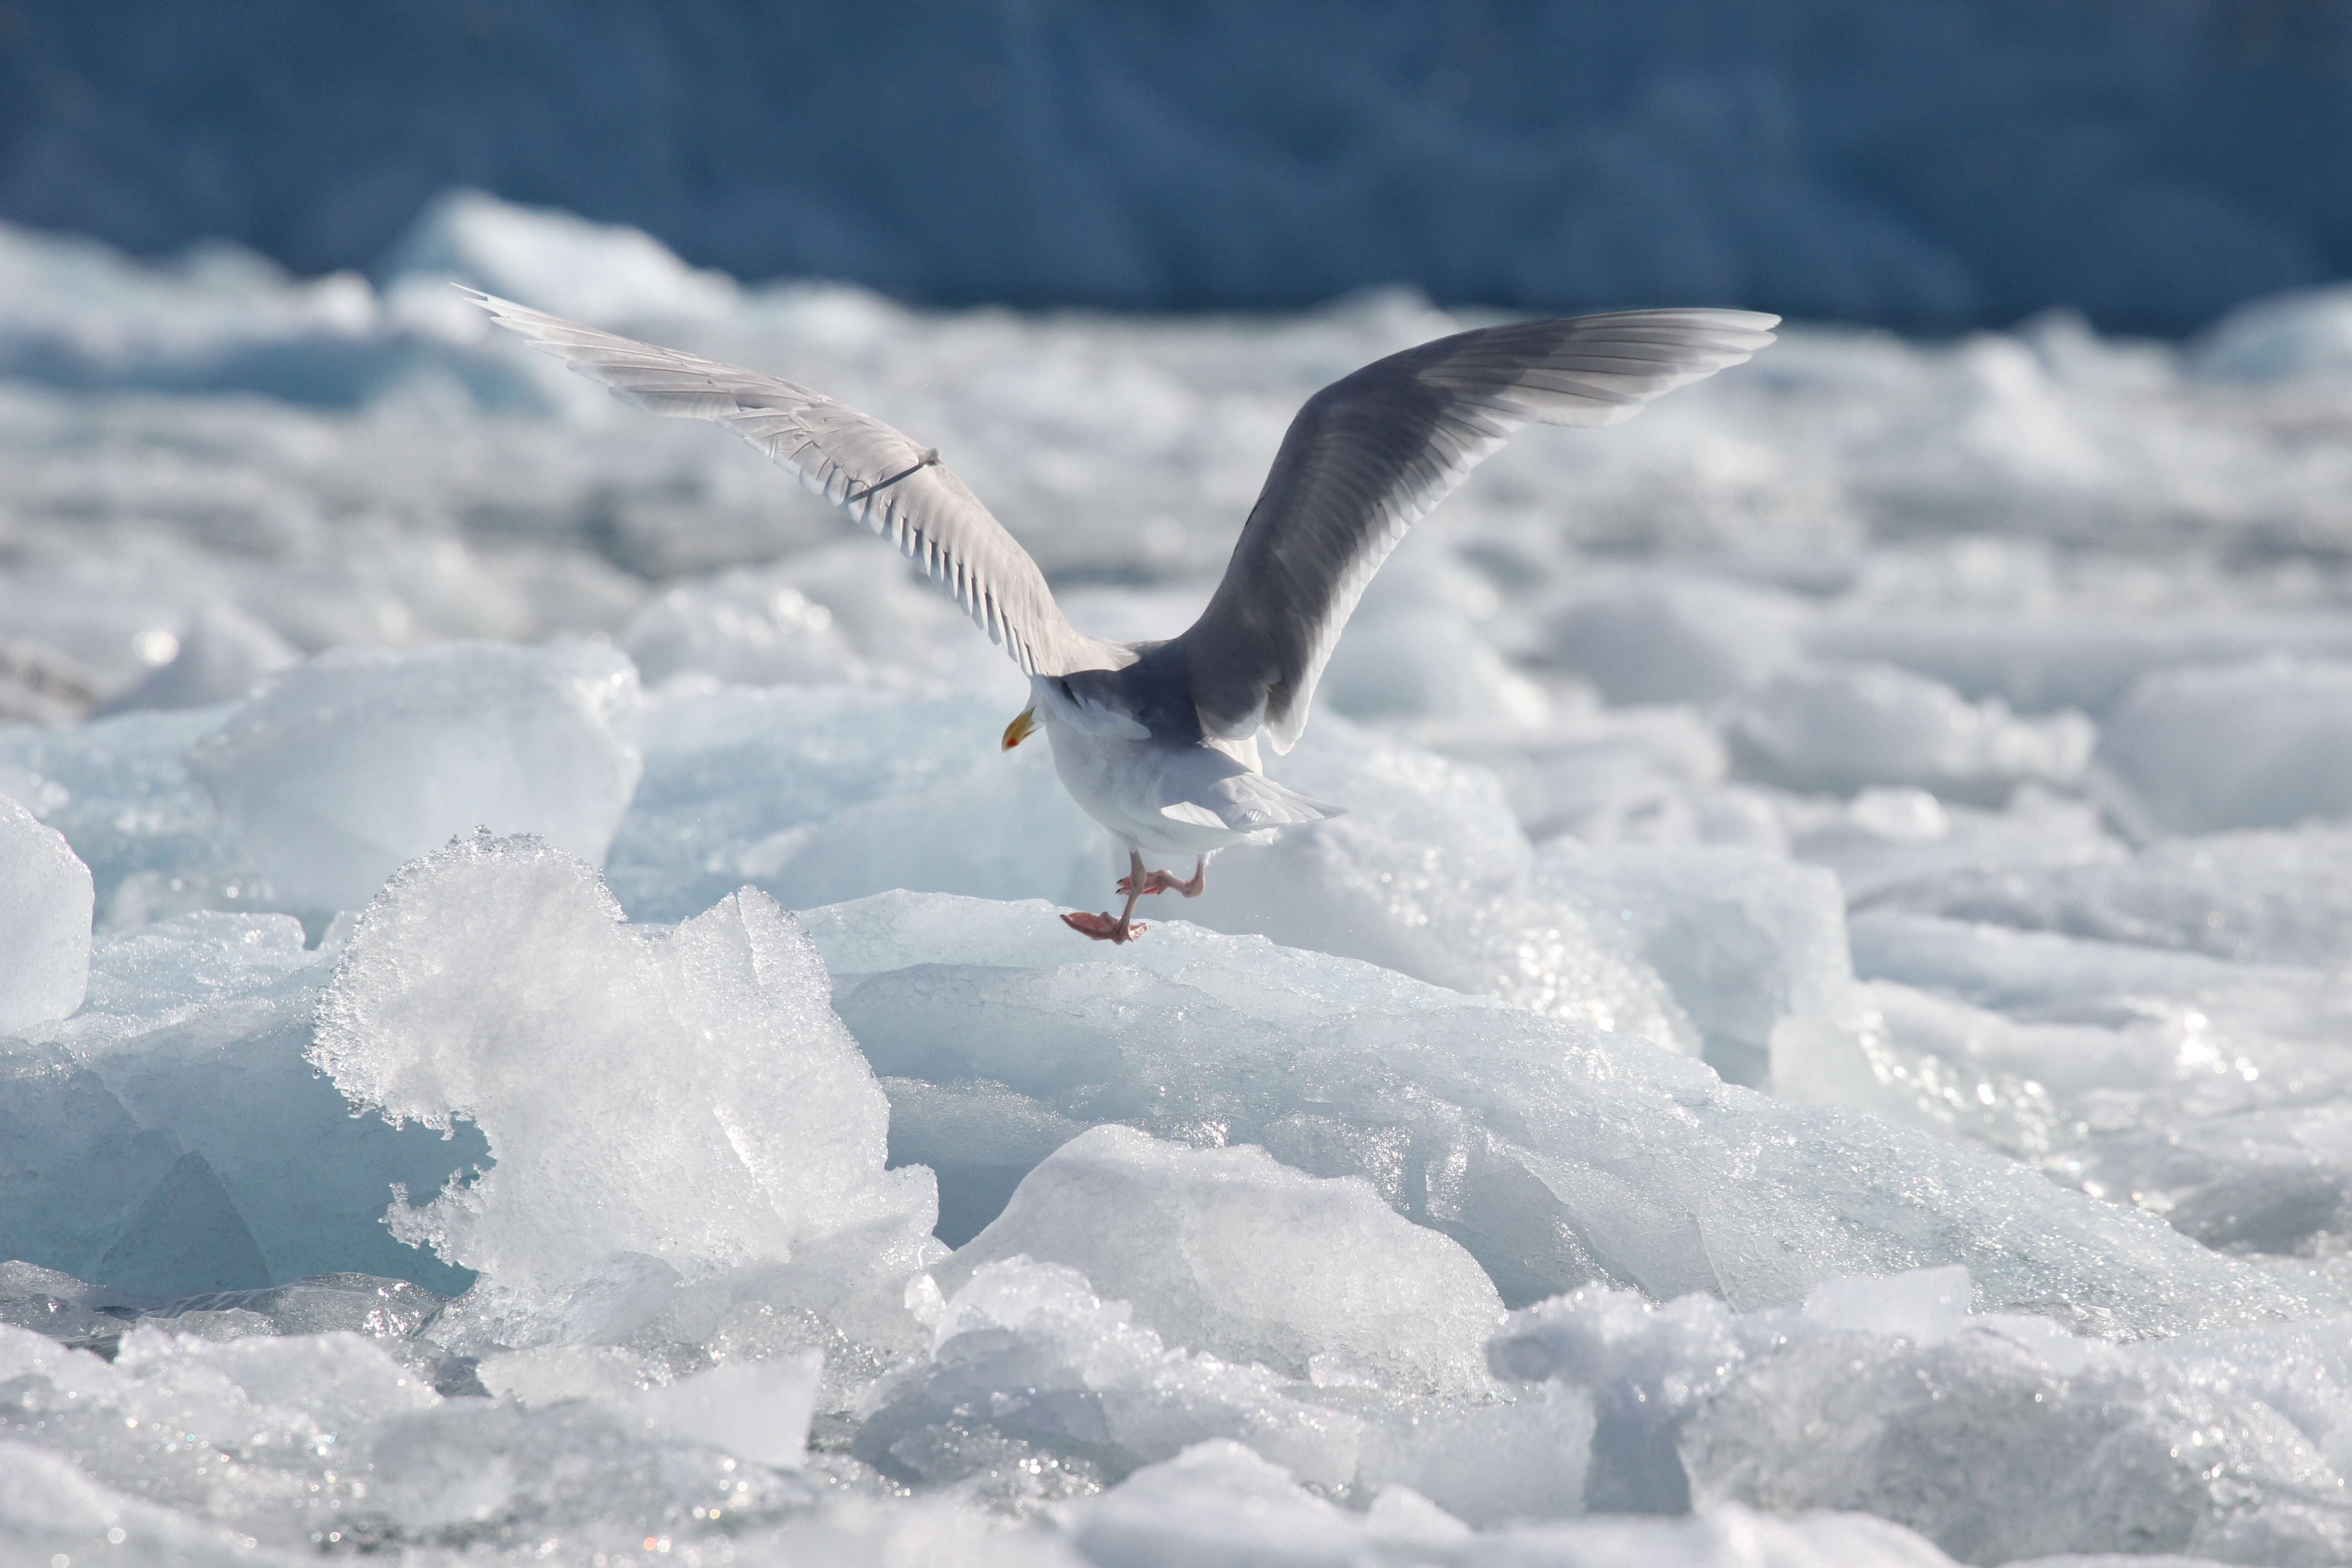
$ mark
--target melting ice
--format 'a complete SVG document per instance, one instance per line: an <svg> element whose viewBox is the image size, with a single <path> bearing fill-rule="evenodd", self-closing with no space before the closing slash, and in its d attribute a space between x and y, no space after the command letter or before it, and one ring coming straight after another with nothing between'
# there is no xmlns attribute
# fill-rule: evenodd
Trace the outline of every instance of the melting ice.
<svg viewBox="0 0 2352 1568"><path fill-rule="evenodd" d="M1053 916L1107 899L1115 860L1037 754L995 745L1023 688L952 608L720 434L645 419L483 331L446 277L809 381L933 441L1036 552L1078 622L1108 636L1162 636L1197 610L1296 403L1338 374L1456 323L1403 295L1262 321L927 314L825 285L750 287L687 268L644 237L467 196L441 204L373 277L298 281L224 249L152 268L16 230L0 244L0 1557L30 1563L245 1563L397 1551L416 1561L1980 1564L2119 1552L2251 1563L2352 1562L2352 587L2343 574L2352 382L2299 345L2352 331L2344 295L2271 300L2181 346L2102 340L2063 314L1945 345L1816 325L1614 431L1524 436L1415 534L1367 594L1284 779L1350 815L1219 861L1131 950L1076 942Z"/></svg>

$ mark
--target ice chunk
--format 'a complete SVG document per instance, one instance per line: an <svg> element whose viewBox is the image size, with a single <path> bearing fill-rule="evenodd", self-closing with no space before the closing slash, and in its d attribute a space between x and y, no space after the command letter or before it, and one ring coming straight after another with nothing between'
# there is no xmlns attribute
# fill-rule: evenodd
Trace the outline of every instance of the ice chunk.
<svg viewBox="0 0 2352 1568"><path fill-rule="evenodd" d="M2045 1355L2033 1342L1991 1326L1941 1344L1884 1342L1865 1348L1843 1336L1803 1340L1746 1368L1696 1416L1680 1444L1697 1502L1737 1500L1775 1510L1853 1506L1898 1520L1964 1561L1991 1563L2062 1552L2161 1552L2272 1561L2336 1555L2352 1537L2352 1499L2312 1442L2266 1404L2230 1393L2225 1378L2203 1386L2130 1357Z"/></svg>
<svg viewBox="0 0 2352 1568"><path fill-rule="evenodd" d="M668 1384L646 1390L627 1401L627 1405L663 1431L722 1448L760 1464L785 1468L801 1467L823 1357L814 1351L775 1361L722 1365Z"/></svg>
<svg viewBox="0 0 2352 1568"><path fill-rule="evenodd" d="M1496 643L1501 601L1493 585L1463 561L1440 532L1417 530L1407 534L1385 569L1370 582L1317 687L1320 706L1359 720L1418 721L1420 726L1523 730L1543 721L1549 705L1541 688L1508 664ZM1164 637L1181 632L1189 618L1147 635Z"/></svg>
<svg viewBox="0 0 2352 1568"><path fill-rule="evenodd" d="M2201 333L2189 349L2189 366L2195 374L2216 381L2262 384L2313 375L2340 376L2352 374L2352 290L2339 286L2273 294L2237 306Z"/></svg>
<svg viewBox="0 0 2352 1568"><path fill-rule="evenodd" d="M683 919L749 882L794 908L806 908L896 887L997 898L1069 898L1104 884L1113 858L1109 837L1068 799L1041 743L1004 754L1000 734L1017 709L961 698L919 700L848 688L698 690L683 684L655 700L646 725L646 775L613 844L610 874L615 891L636 920Z"/></svg>
<svg viewBox="0 0 2352 1568"><path fill-rule="evenodd" d="M278 633L230 603L215 602L202 605L178 635L170 658L136 686L104 703L101 712L194 708L241 699L263 678L296 663L300 656Z"/></svg>
<svg viewBox="0 0 2352 1568"><path fill-rule="evenodd" d="M1550 614L1544 647L1550 661L1591 679L1612 703L1709 701L1751 689L1799 662L1798 633L1808 618L1803 602L1784 593L1724 581L1638 575L1584 588Z"/></svg>
<svg viewBox="0 0 2352 1568"><path fill-rule="evenodd" d="M2340 1100L2318 1105L2273 1105L2221 1110L2198 1118L2165 1113L2169 1097L2158 1096L2135 1126L2113 1116L2053 1164L2053 1171L2088 1190L2125 1197L2164 1216L2173 1227L2206 1245L2231 1252L2309 1257L2334 1251L2352 1231L2352 1115Z"/></svg>
<svg viewBox="0 0 2352 1568"><path fill-rule="evenodd" d="M938 1085L919 1078L893 1077L880 1080L891 1101L890 1163L894 1165L919 1163L932 1167L940 1184L940 1211L936 1235L952 1247L967 1243L1000 1214L1026 1173L1045 1157L1086 1130L1084 1125L1027 1097L989 1081Z"/></svg>
<svg viewBox="0 0 2352 1568"><path fill-rule="evenodd" d="M2352 816L2352 663L2274 658L2237 666L2164 671L2143 678L2107 718L2100 739L2099 762L2125 784L2149 830L2197 834L2231 828L2290 826L2310 818Z"/></svg>
<svg viewBox="0 0 2352 1568"><path fill-rule="evenodd" d="M1561 841L1538 853L1535 884L1543 893L1581 909L1593 922L1615 929L1662 977L1705 1041L1706 1059L1733 1082L1762 1082L1778 1031L1787 1028L1835 1031L1855 1012L1843 900L1835 879L1824 871L1752 850L1678 846L1633 845L1591 849Z"/></svg>
<svg viewBox="0 0 2352 1568"><path fill-rule="evenodd" d="M42 1151L42 1159L0 1169L0 1254L88 1279L121 1229L122 1220L169 1172L181 1152L168 1135L140 1125L100 1078L59 1047L9 1044L0 1049L0 1142L16 1149Z"/></svg>
<svg viewBox="0 0 2352 1568"><path fill-rule="evenodd" d="M1967 1276L1950 1269L1823 1283L1799 1310L1738 1315L1704 1298L1659 1305L1601 1290L1585 1290L1517 1314L1490 1349L1499 1376L1558 1380L1591 1392L1598 1405L1591 1505L1667 1509L1740 1503L1786 1512L1812 1508L1856 1508L1910 1526L1966 1562L1992 1563L2056 1552L2180 1552L2242 1560L2326 1559L2352 1531L2352 1498L2320 1452L2341 1419L2322 1400L2271 1399L2284 1354L2306 1376L2343 1363L2345 1322L2336 1319L2315 1343L2307 1325L2278 1326L2176 1351L2160 1342L2122 1348L2071 1337L2042 1318L1969 1315Z"/></svg>
<svg viewBox="0 0 2352 1568"><path fill-rule="evenodd" d="M118 1289L157 1297L181 1293L235 1291L263 1288L272 1283L269 1266L230 1194L200 1152L184 1154L124 1219L121 1230L97 1264L92 1277Z"/></svg>
<svg viewBox="0 0 2352 1568"><path fill-rule="evenodd" d="M2341 981L2327 970L2221 961L2200 954L1891 913L1859 916L1852 931L1875 1018L1863 1035L1870 1073L1821 1097L1866 1106L2036 1160L2049 1173L2089 1192L2158 1213L2182 1233L2225 1251L2310 1256L2335 1248L2352 1226L2352 1156L2339 1110L2347 1079L2340 1056Z"/></svg>
<svg viewBox="0 0 2352 1568"><path fill-rule="evenodd" d="M1212 1439L1145 1469L1075 1510L1074 1542L1088 1562L1101 1568L1171 1568L1173 1564L1209 1563L1259 1568L1354 1568L1363 1564L1451 1563L1465 1568L1654 1563L1658 1568L1730 1568L1749 1564L1839 1564L1841 1568L1946 1568L1950 1560L1907 1529L1867 1515L1814 1512L1780 1519L1732 1503L1710 1507L1678 1520L1624 1518L1581 1520L1473 1533L1458 1520L1402 1488L1381 1493L1362 1515L1338 1508L1239 1444Z"/></svg>
<svg viewBox="0 0 2352 1568"><path fill-rule="evenodd" d="M1485 1528L1528 1520L1567 1518L1583 1511L1594 1416L1591 1402L1580 1391L1554 1384L1539 1386L1509 1402L1432 1406L1392 1418L1368 1430L1357 1479L1360 1491L1402 1488L1441 1507L1448 1516Z"/></svg>
<svg viewBox="0 0 2352 1568"><path fill-rule="evenodd" d="M1172 1458L1142 1469L1084 1510L1073 1542L1087 1560L1104 1568L1153 1568L1182 1563L1339 1566L1368 1559L1365 1525L1332 1503L1301 1489L1287 1471L1228 1438L1198 1442Z"/></svg>
<svg viewBox="0 0 2352 1568"><path fill-rule="evenodd" d="M812 932L842 980L835 1005L879 1072L949 1085L991 1082L1073 1121L1120 1121L1174 1142L1255 1143L1314 1175L1360 1174L1398 1211L1454 1237L1486 1267L1507 1303L1529 1301L1597 1279L1637 1285L1657 1297L1706 1289L1743 1305L1794 1302L1823 1278L1949 1263L1968 1264L1990 1305L2033 1304L2103 1333L2162 1331L2309 1310L2337 1299L2331 1289L2218 1258L2147 1216L2062 1190L2032 1170L1853 1112L1795 1106L1724 1084L1702 1064L1589 1026L1453 995L1363 964L1170 924L1129 949L1072 948L1048 909L902 893L808 914Z"/></svg>
<svg viewBox="0 0 2352 1568"><path fill-rule="evenodd" d="M1892 1277L1826 1280L1807 1293L1801 1310L1804 1320L1828 1328L1902 1339L1922 1345L1942 1342L1963 1327L1974 1289L1964 1268L1948 1267L1907 1271Z"/></svg>
<svg viewBox="0 0 2352 1568"><path fill-rule="evenodd" d="M570 642L539 649L455 643L411 652L342 649L286 672L189 749L188 764L288 906L327 910L361 908L399 864L476 827L537 834L567 851L601 863L642 769L635 734L638 699L635 669L614 650Z"/></svg>
<svg viewBox="0 0 2352 1568"><path fill-rule="evenodd" d="M1753 791L1724 784L1728 757L1717 729L1691 709L1577 710L1562 703L1541 731L1430 733L1428 742L1444 754L1495 771L1528 837L1538 843L1565 835L1595 844L1626 841L1723 842L1784 849L1786 837L1770 807Z"/></svg>
<svg viewBox="0 0 2352 1568"><path fill-rule="evenodd" d="M2326 970L2295 966L2229 963L2202 954L1896 912L1867 911L1852 918L1848 931L1858 973L1952 994L2023 1021L2086 1023L2112 1028L2156 1024L2179 1068L2210 1068L2221 1045L2258 1050L2336 1041L2341 1016L2336 984Z"/></svg>
<svg viewBox="0 0 2352 1568"><path fill-rule="evenodd" d="M1169 1348L1156 1332L1129 1321L1126 1304L1097 1298L1076 1270L1014 1258L985 1265L949 1301L935 1332L931 1358L887 1382L856 1441L856 1455L898 1479L936 1485L989 1474L1000 1487L1048 1469L1061 1472L1066 1485L1086 1490L1210 1437L1228 1437L1323 1486L1343 1486L1354 1477L1364 1423L1357 1415L1296 1398L1283 1380L1264 1370Z"/></svg>
<svg viewBox="0 0 2352 1568"><path fill-rule="evenodd" d="M123 1336L112 1363L14 1329L0 1329L0 1366L21 1400L0 1415L0 1436L55 1453L96 1485L171 1508L182 1522L231 1527L267 1546L310 1548L311 1531L331 1530L366 1510L367 1456L377 1424L438 1406L440 1398L383 1349L350 1332L249 1338L222 1343L144 1324Z"/></svg>
<svg viewBox="0 0 2352 1568"><path fill-rule="evenodd" d="M552 1536L601 1540L618 1551L639 1547L647 1536L692 1543L699 1534L725 1537L805 1511L814 1500L814 1487L797 1475L743 1461L714 1445L674 1435L609 1404L583 1398L538 1408L468 1398L389 1420L377 1429L368 1448L371 1531L358 1542L362 1547L387 1537L450 1550L490 1544L526 1552Z"/></svg>
<svg viewBox="0 0 2352 1568"><path fill-rule="evenodd" d="M716 315L728 310L736 300L733 281L722 274L689 268L658 241L636 227L593 223L565 212L519 205L476 190L459 189L440 196L418 216L379 264L385 277L451 278L559 315L597 322Z"/></svg>
<svg viewBox="0 0 2352 1568"><path fill-rule="evenodd" d="M66 730L0 727L0 760L54 784L64 796L43 813L46 821L64 834L92 873L100 928L110 931L205 908L248 908L264 896L240 847L226 842L218 814L207 794L191 779L183 756L189 743L220 726L223 710L132 712Z"/></svg>
<svg viewBox="0 0 2352 1568"><path fill-rule="evenodd" d="M1792 787L1844 791L1868 784L1923 784L1945 793L2001 796L2019 780L2065 781L2078 776L2089 759L2095 737L2092 724L2079 713L2063 712L2041 718L2019 718L1997 697L1970 704L1940 682L1887 665L1804 666L1783 672L1738 702L1727 727L1736 753L1757 773Z"/></svg>
<svg viewBox="0 0 2352 1568"><path fill-rule="evenodd" d="M1542 688L1513 668L1473 620L1438 607L1413 607L1352 618L1317 688L1316 700L1328 710L1361 720L1420 721L1446 725L1483 724L1520 730L1541 724L1549 708Z"/></svg>
<svg viewBox="0 0 2352 1568"><path fill-rule="evenodd" d="M303 946L300 924L289 916L210 912L175 918L101 941L94 951L89 1000L79 1016L49 1030L67 1058L142 1137L185 1157L176 1176L142 1160L121 1160L122 1172L137 1172L137 1190L118 1194L112 1180L89 1184L114 1210L85 1213L75 1232L93 1238L87 1252L33 1255L106 1282L163 1295L262 1285L343 1269L409 1277L446 1291L463 1288L465 1276L394 1240L380 1220L394 1184L430 1190L483 1154L478 1132L468 1127L446 1142L421 1128L398 1131L373 1118L362 1119L304 1058L312 1044L312 1012L332 965ZM62 1141L79 1114L53 1097L24 1112L53 1124L47 1135ZM220 1275L221 1261L188 1238L200 1233L236 1241L240 1272Z"/></svg>
<svg viewBox="0 0 2352 1568"><path fill-rule="evenodd" d="M361 918L321 1005L315 1060L354 1103L443 1129L460 1117L481 1126L496 1164L469 1185L454 1183L426 1208L394 1212L401 1233L524 1294L544 1295L616 1253L666 1260L688 1278L791 1255L798 1246L860 1226L901 1219L921 1231L936 1217L930 1173L919 1168L884 1173L888 1103L828 1005L824 966L793 920L759 893L739 894L671 932L628 929L591 866L536 839L465 839L403 870Z"/></svg>
<svg viewBox="0 0 2352 1568"><path fill-rule="evenodd" d="M293 1568L310 1558L304 1549L276 1550L259 1545L252 1536L226 1525L213 1524L118 1489L98 1485L68 1458L25 1443L0 1439L0 1532L28 1563L102 1560L117 1547L184 1568Z"/></svg>
<svg viewBox="0 0 2352 1568"><path fill-rule="evenodd" d="M2071 707L2095 715L2106 711L2145 674L2189 666L2234 664L2276 653L2335 659L2352 653L2352 626L2341 617L2282 607L2253 616L2219 612L2194 601L2173 614L2130 613L2070 605L2055 614L1967 615L1907 607L1898 616L1874 611L1850 611L1815 622L1804 639L1807 652L1823 663L1889 663L1946 683L1971 700L2000 696L2021 713L2042 713Z"/></svg>
<svg viewBox="0 0 2352 1568"><path fill-rule="evenodd" d="M96 1042L121 1040L128 1030L181 1021L194 1008L262 990L320 961L322 953L307 946L300 921L285 915L201 911L161 921L100 940L93 948L86 1017L73 1033L84 1054L111 1048Z"/></svg>
<svg viewBox="0 0 2352 1568"><path fill-rule="evenodd" d="M1963 857L1875 893L1873 907L2114 942L2191 951L2246 963L2330 966L2352 950L2352 831L2313 826L2293 831L2252 831L2164 839L2128 856L2110 841L2099 841L2097 852L2016 863L2005 856Z"/></svg>
<svg viewBox="0 0 2352 1568"><path fill-rule="evenodd" d="M0 795L0 1036L67 1016L82 1004L88 979L94 892L91 874L59 831L44 824L15 798Z"/></svg>
<svg viewBox="0 0 2352 1568"><path fill-rule="evenodd" d="M180 394L252 390L321 403L350 404L373 388L396 361L380 334L377 300L364 279L347 269L296 279L263 255L226 242L200 243L167 262L137 259L79 236L44 234L0 224L0 288L7 300L6 321L0 328L0 367L9 377L72 389L153 388Z"/></svg>
<svg viewBox="0 0 2352 1568"><path fill-rule="evenodd" d="M1361 1179L1316 1179L1279 1164L1260 1148L1191 1149L1159 1142L1129 1127L1099 1126L1063 1146L1028 1173L1002 1215L934 1273L950 1292L985 1264L1019 1255L1075 1267L1103 1294L1128 1301L1136 1322L1174 1344L1320 1383L1368 1382L1405 1392L1461 1396L1485 1387L1481 1346L1502 1306L1485 1273L1454 1241L1397 1216Z"/></svg>
<svg viewBox="0 0 2352 1568"><path fill-rule="evenodd" d="M1944 889L2032 888L2047 869L2092 866L2123 859L2128 852L2105 830L2097 808L2028 784L2020 787L1999 813L1947 802L1916 786L1866 788L1839 807L1792 812L1792 847L1800 858L1832 868L1853 908L1918 908L1948 896Z"/></svg>
<svg viewBox="0 0 2352 1568"><path fill-rule="evenodd" d="M673 584L639 610L618 639L648 684L656 685L682 672L700 672L725 681L750 685L853 683L865 673L863 662L835 626L831 611L773 575L738 569L708 583Z"/></svg>
<svg viewBox="0 0 2352 1568"><path fill-rule="evenodd" d="M1772 1078L1777 1093L1808 1103L1853 1105L1894 1120L2021 1157L2043 1157L2067 1136L2061 1128L2068 1103L2052 1093L2149 1081L2162 1074L2162 1052L2095 1026L2021 1023L1998 1013L1890 981L1875 980L1859 986L1839 1032L1791 1030L1775 1040Z"/></svg>
<svg viewBox="0 0 2352 1568"><path fill-rule="evenodd" d="M1457 991L1497 996L1529 1010L1587 1020L1675 1048L1694 1048L1698 1042L1655 973L1618 938L1578 909L1530 889L1531 850L1493 774L1325 716L1269 773L1291 787L1347 807L1347 816L1286 833L1270 845L1235 847L1214 860L1204 897L1186 902L1181 917L1226 931L1264 933L1280 943L1369 961Z"/></svg>

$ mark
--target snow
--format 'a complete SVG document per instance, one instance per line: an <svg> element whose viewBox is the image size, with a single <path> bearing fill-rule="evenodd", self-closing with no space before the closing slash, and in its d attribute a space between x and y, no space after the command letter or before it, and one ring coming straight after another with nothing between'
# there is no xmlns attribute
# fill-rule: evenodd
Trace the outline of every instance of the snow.
<svg viewBox="0 0 2352 1568"><path fill-rule="evenodd" d="M1292 406L1324 378L1456 322L1401 293L1251 321L914 311L839 286L736 284L610 229L450 200L370 282L299 283L223 248L159 268L9 231L11 266L79 301L0 300L0 1540L78 1562L275 1562L383 1548L430 1561L741 1561L1922 1563L2156 1551L2239 1563L2352 1561L2352 1074L2347 1071L2346 430L2318 303L2284 301L2261 359L2255 311L2184 349L2105 339L2063 319L1941 346L1817 325L1616 431L1514 445L1410 539L1369 592L1282 780L1349 815L1215 859L1203 897L1151 899L1140 943L1086 943L1056 917L1110 900L1116 848L1058 788L1043 746L1000 747L1026 687L943 599L727 445L587 397L442 307L442 268L796 375L933 438L1041 559L1082 626L1166 637L1195 614Z"/></svg>

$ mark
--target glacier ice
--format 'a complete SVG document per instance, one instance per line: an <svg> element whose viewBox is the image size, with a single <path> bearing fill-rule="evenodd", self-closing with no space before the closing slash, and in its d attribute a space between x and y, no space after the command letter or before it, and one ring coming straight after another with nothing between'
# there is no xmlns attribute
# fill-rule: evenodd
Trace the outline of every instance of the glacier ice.
<svg viewBox="0 0 2352 1568"><path fill-rule="evenodd" d="M1606 439L1527 439L1488 463L1371 584L1283 778L1350 815L1213 863L1204 897L1147 900L1148 939L1116 952L1073 940L1055 913L1105 902L1121 858L1056 786L1042 747L1000 750L1025 685L945 600L752 460L499 353L445 286L457 270L839 392L948 449L1092 630L1165 637L1196 614L1297 399L1336 373L1460 323L1394 290L1285 318L1164 321L919 310L837 285L733 283L630 235L468 195L372 277L302 282L225 248L153 267L12 232L0 246L0 924L24 910L60 941L56 990L0 1037L0 1537L46 1561L291 1561L365 1549L434 1560L1441 1563L1936 1563L2151 1550L2248 1563L2352 1561L2343 1530L2352 1190L2342 737L2344 437L2330 300L2282 303L2185 347L2110 339L2061 315L1947 345L1815 326ZM17 999L27 948L0 931L0 998Z"/></svg>

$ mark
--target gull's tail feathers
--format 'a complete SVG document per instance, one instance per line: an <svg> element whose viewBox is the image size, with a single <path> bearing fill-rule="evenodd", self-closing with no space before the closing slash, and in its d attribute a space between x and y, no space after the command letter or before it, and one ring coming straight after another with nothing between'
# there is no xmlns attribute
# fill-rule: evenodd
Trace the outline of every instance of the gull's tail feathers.
<svg viewBox="0 0 2352 1568"><path fill-rule="evenodd" d="M1343 816L1346 808L1309 797L1256 773L1238 773L1215 781L1188 798L1162 805L1161 815L1176 821L1246 832L1300 825Z"/></svg>

